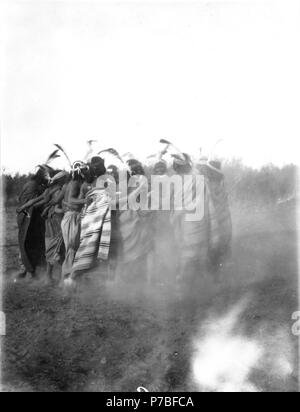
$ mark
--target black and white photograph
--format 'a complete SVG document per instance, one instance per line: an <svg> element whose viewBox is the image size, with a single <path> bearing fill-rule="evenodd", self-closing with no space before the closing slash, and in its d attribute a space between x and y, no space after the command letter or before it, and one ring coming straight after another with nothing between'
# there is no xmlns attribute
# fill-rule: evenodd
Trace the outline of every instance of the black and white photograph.
<svg viewBox="0 0 300 412"><path fill-rule="evenodd" d="M103 408L128 407L135 411L144 407L200 407L199 392L299 392L299 339L300 333L299 268L300 51L300 0L0 0L0 392L99 392Z"/></svg>

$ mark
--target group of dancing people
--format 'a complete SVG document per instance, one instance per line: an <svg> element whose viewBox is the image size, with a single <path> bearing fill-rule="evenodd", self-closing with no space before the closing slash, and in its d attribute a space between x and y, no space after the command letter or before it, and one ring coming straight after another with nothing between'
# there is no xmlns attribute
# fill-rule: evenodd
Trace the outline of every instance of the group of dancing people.
<svg viewBox="0 0 300 412"><path fill-rule="evenodd" d="M183 282L190 276L200 276L203 271L216 270L230 254L232 230L230 212L221 163L204 157L194 162L189 155L184 153L172 154L171 161L164 160L171 144L167 144L165 150L161 152L151 165L146 166L132 156L125 162L113 148L91 157L88 161L70 162L69 170L56 170L49 165L50 161L38 167L37 172L28 180L19 196L17 215L20 253L22 268L16 279L21 279L27 276L37 277L37 268L47 265L47 279L53 283L55 266L59 269L61 284L66 287L76 285L78 279L92 271L98 276L108 280L139 281L152 281L159 284ZM203 195L198 200L202 203L203 217L199 220L190 220L186 218L189 211L172 207L168 210L164 209L161 201L157 210L125 207L112 196L112 185L119 194L120 176L120 167L115 164L106 165L105 152L108 152L120 160L126 175L127 183L131 177L136 177L137 187L128 184L125 202L127 206L131 196L139 197L141 187L146 180L150 183L146 190L151 191L150 176L202 176L204 183ZM58 157L57 150L50 159ZM177 197L173 187L172 199ZM189 186L186 190L193 192L193 187Z"/></svg>

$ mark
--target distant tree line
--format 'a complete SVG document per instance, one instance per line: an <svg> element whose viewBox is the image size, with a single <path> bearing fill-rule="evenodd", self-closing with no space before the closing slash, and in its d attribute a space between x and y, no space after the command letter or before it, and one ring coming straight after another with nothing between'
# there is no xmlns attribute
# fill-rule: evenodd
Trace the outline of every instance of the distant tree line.
<svg viewBox="0 0 300 412"><path fill-rule="evenodd" d="M16 205L18 202L18 195L21 193L22 189L31 176L30 175L20 174L18 173L14 175L6 174L3 175L4 181L4 187L5 201L6 205Z"/></svg>
<svg viewBox="0 0 300 412"><path fill-rule="evenodd" d="M231 201L263 203L269 203L273 204L282 201L296 199L297 185L297 167L291 164L282 167L278 167L271 164L258 169L254 169L243 165L241 161L234 160L224 165L223 169L226 179L226 185Z"/></svg>

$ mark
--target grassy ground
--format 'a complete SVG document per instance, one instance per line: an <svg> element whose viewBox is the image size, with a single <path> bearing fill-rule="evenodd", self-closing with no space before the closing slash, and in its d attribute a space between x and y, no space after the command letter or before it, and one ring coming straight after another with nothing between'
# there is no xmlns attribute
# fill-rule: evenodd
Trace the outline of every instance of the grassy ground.
<svg viewBox="0 0 300 412"><path fill-rule="evenodd" d="M3 391L135 391L140 385L155 391L216 390L298 391L297 338L291 334L292 313L298 310L297 249L295 204L284 204L269 209L249 207L233 209L234 230L233 256L231 261L221 269L218 278L201 274L197 288L181 303L173 299L169 290L137 288L121 285L112 286L98 280L97 276L90 276L71 299L65 297L59 288L44 284L44 279L13 284L12 280L18 268L17 232L13 210L8 210L6 238L3 248L6 259L6 270L4 274L4 309L7 319L7 335L3 339Z"/></svg>

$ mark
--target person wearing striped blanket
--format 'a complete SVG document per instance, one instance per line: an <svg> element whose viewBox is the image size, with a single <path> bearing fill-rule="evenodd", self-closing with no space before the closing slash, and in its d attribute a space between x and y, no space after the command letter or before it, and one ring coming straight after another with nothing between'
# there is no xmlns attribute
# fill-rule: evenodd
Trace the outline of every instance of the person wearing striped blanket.
<svg viewBox="0 0 300 412"><path fill-rule="evenodd" d="M70 278L72 283L81 274L95 267L98 262L108 261L110 247L111 235L111 201L109 193L106 189L105 180L106 169L104 164L104 160L100 157L92 157L90 167L94 178L91 189L86 195L86 204L81 215L81 230L79 243L79 247L76 253Z"/></svg>

